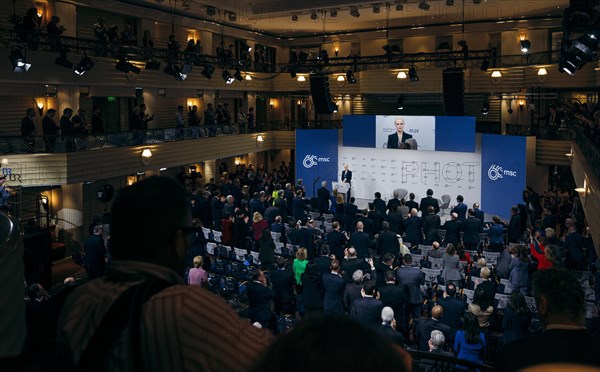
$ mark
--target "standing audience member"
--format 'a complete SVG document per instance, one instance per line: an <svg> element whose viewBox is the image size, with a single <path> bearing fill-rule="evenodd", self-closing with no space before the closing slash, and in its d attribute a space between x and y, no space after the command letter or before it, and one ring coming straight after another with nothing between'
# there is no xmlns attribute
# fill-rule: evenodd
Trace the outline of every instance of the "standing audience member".
<svg viewBox="0 0 600 372"><path fill-rule="evenodd" d="M26 110L26 116L22 119L21 124L21 135L25 141L29 142L35 134L35 124L33 119L35 118L35 110L31 108Z"/></svg>
<svg viewBox="0 0 600 372"><path fill-rule="evenodd" d="M315 315L323 311L323 291L321 274L319 273L315 264L309 263L301 277L302 291L301 299L304 311L304 315L309 316Z"/></svg>
<svg viewBox="0 0 600 372"><path fill-rule="evenodd" d="M497 351L494 369L501 372L523 370L534 367L538 370L597 370L600 366L600 340L590 335L585 328L585 317L586 309L584 292L578 280L566 270L557 268L552 268L534 273L532 283L533 293L537 309L545 330L539 335L524 337L505 345Z"/></svg>
<svg viewBox="0 0 600 372"><path fill-rule="evenodd" d="M381 319L380 317L383 306L382 302L378 298L379 296L376 289L375 281L369 279L364 285L361 291L362 298L359 298L354 301L350 313L350 317L353 318L364 325L370 327L376 327L379 323Z"/></svg>
<svg viewBox="0 0 600 372"><path fill-rule="evenodd" d="M51 47L51 52L56 52L61 51L61 34L67 29L63 25L59 25L60 21L60 16L53 15L50 22L47 25L47 31L48 37Z"/></svg>
<svg viewBox="0 0 600 372"><path fill-rule="evenodd" d="M531 323L532 317L524 297L520 291L513 291L510 296L510 300L507 306L504 310L504 314L502 322L502 328L504 332L503 339L504 345L521 338L528 336L528 329Z"/></svg>
<svg viewBox="0 0 600 372"><path fill-rule="evenodd" d="M274 297L272 290L267 287L267 280L262 270L255 270L252 274L252 281L247 284L246 288L248 300L248 317L251 323L259 322L262 328L274 329L275 324L273 314L271 311L271 303Z"/></svg>
<svg viewBox="0 0 600 372"><path fill-rule="evenodd" d="M442 277L446 285L453 284L457 287L462 287L462 278L459 265L460 259L453 244L449 244L446 246L446 250L442 258Z"/></svg>
<svg viewBox="0 0 600 372"><path fill-rule="evenodd" d="M294 313L294 295L296 282L294 276L294 272L286 268L287 260L283 257L277 257L277 270L271 271L270 274L270 281L272 285L272 289L274 294L274 311L277 316L284 314Z"/></svg>
<svg viewBox="0 0 600 372"><path fill-rule="evenodd" d="M193 265L194 267L189 270L188 277L188 284L192 285L205 286L208 282L208 272L202 268L204 261L202 256L196 256L193 260Z"/></svg>
<svg viewBox="0 0 600 372"><path fill-rule="evenodd" d="M270 231L267 227L261 231L261 236L258 240L259 250L259 259L261 263L261 268L264 270L270 270L275 262L275 249L276 247Z"/></svg>
<svg viewBox="0 0 600 372"><path fill-rule="evenodd" d="M322 274L323 289L324 291L323 308L326 313L332 313L342 315L344 314L343 299L344 288L345 286L344 280L340 272L340 264L338 260L334 259L330 266L331 272Z"/></svg>
<svg viewBox="0 0 600 372"><path fill-rule="evenodd" d="M526 295L528 291L529 279L529 258L527 252L528 251L525 245L518 245L514 247L514 252L511 256L511 261L509 267L509 273L510 271L509 279L512 289L520 291L524 295Z"/></svg>
<svg viewBox="0 0 600 372"><path fill-rule="evenodd" d="M470 313L465 313L462 330L457 331L454 343L454 351L458 359L460 359L477 363L482 364L486 347L486 340L483 333L480 330L479 324L476 316Z"/></svg>

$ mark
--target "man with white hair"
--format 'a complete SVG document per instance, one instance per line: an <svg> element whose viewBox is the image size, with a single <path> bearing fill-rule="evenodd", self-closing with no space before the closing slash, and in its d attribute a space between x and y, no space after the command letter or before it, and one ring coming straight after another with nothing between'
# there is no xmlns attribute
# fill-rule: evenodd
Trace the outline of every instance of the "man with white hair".
<svg viewBox="0 0 600 372"><path fill-rule="evenodd" d="M454 358L454 354L450 352L444 351L443 349L445 342L445 337L442 331L436 330L432 330L428 344L429 348L429 352Z"/></svg>
<svg viewBox="0 0 600 372"><path fill-rule="evenodd" d="M356 231L351 235L350 240L351 245L355 248L358 258L362 259L370 257L369 249L371 245L371 240L366 232L364 232L364 226L363 222L359 221L356 225Z"/></svg>
<svg viewBox="0 0 600 372"><path fill-rule="evenodd" d="M328 213L329 209L329 205L331 197L331 195L328 189L327 188L327 181L322 181L321 186L322 187L317 190L317 197L319 213L321 214Z"/></svg>
<svg viewBox="0 0 600 372"><path fill-rule="evenodd" d="M414 207L411 211L410 216L405 222L406 241L412 244L410 245L415 247L423 242L422 224L422 218L418 216L418 210Z"/></svg>
<svg viewBox="0 0 600 372"><path fill-rule="evenodd" d="M343 295L343 302L346 313L350 310L355 300L362 297L361 291L363 287L363 281L364 275L362 270L356 270L351 276L351 282L346 284Z"/></svg>
<svg viewBox="0 0 600 372"><path fill-rule="evenodd" d="M395 315L394 311L391 307L387 306L382 309L381 314L382 323L379 329L381 335L390 339L397 345L404 346L404 338L402 334L396 330L396 322L394 317Z"/></svg>
<svg viewBox="0 0 600 372"><path fill-rule="evenodd" d="M446 221L442 228L446 230L446 234L444 238L444 244L446 245L450 243L457 246L460 241L460 237L461 223L458 214L455 212L451 212L451 220Z"/></svg>
<svg viewBox="0 0 600 372"><path fill-rule="evenodd" d="M363 259L358 258L356 249L352 247L345 250L345 255L344 259L341 264L341 267L346 283L349 283L353 281L353 275L357 270L361 270L365 273L370 273L371 269L370 265Z"/></svg>

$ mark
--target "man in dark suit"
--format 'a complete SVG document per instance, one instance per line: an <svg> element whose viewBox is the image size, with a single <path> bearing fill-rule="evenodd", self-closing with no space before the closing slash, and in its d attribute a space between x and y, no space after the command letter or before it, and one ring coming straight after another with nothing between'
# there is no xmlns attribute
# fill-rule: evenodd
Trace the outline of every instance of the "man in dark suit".
<svg viewBox="0 0 600 372"><path fill-rule="evenodd" d="M106 262L106 250L104 245L104 241L102 237L103 229L103 225L100 224L93 227L93 234L87 237L84 243L85 257L86 270L89 280L97 278L103 275L104 273Z"/></svg>
<svg viewBox="0 0 600 372"><path fill-rule="evenodd" d="M401 204L401 202L399 198L399 193L398 191L394 191L393 194L393 198L389 200L386 207L388 211L388 212L392 210L394 206L399 207Z"/></svg>
<svg viewBox="0 0 600 372"><path fill-rule="evenodd" d="M302 192L303 191L300 190L296 191L296 195L293 199L292 203L293 207L293 215L295 220L302 220L305 216L307 208L306 203L305 205L304 200L302 197Z"/></svg>
<svg viewBox="0 0 600 372"><path fill-rule="evenodd" d="M363 225L363 231L368 234L369 238L373 239L376 231L372 220L368 218L368 210L365 209L361 211L361 215L358 219L358 222L361 222Z"/></svg>
<svg viewBox="0 0 600 372"><path fill-rule="evenodd" d="M455 331L450 327L442 322L441 321L444 311L441 305L435 305L431 311L431 318L419 320L416 330L416 336L418 341L419 351L429 351L428 340L429 342L432 330L438 330L442 332L446 340L451 343L454 339Z"/></svg>
<svg viewBox="0 0 600 372"><path fill-rule="evenodd" d="M322 280L324 292L323 303L323 308L325 313L332 313L344 315L343 298L344 289L345 285L344 280L339 272L340 270L340 264L338 260L332 260L330 267L331 271L324 274L323 273Z"/></svg>
<svg viewBox="0 0 600 372"><path fill-rule="evenodd" d="M444 240L444 244L452 244L456 246L460 241L460 233L461 223L458 219L458 216L454 211L451 215L451 220L446 221L442 228L446 230L446 234Z"/></svg>
<svg viewBox="0 0 600 372"><path fill-rule="evenodd" d="M441 322L449 326L456 331L460 329L461 318L463 317L465 310L465 306L464 302L456 298L455 299L456 292L456 288L454 284L448 284L444 293L443 298L438 301L438 304L441 305L444 311L441 320Z"/></svg>
<svg viewBox="0 0 600 372"><path fill-rule="evenodd" d="M282 257L277 257L277 270L271 271L270 276L274 298L274 311L276 315L287 314L294 311L293 303L295 286L296 284L293 271L286 269L286 259Z"/></svg>
<svg viewBox="0 0 600 372"><path fill-rule="evenodd" d="M344 204L344 226L346 231L350 233L355 230L358 210L358 208L355 204L355 198L351 197L348 203Z"/></svg>
<svg viewBox="0 0 600 372"><path fill-rule="evenodd" d="M375 207L376 206L372 203L368 203L368 211L366 217L372 224L373 226L372 234L370 236L373 240L374 234L378 234L381 230L383 220L383 216L380 213Z"/></svg>
<svg viewBox="0 0 600 372"><path fill-rule="evenodd" d="M477 250L480 241L479 232L480 234L483 230L482 224L480 220L474 217L474 210L469 208L468 213L468 218L461 223L461 230L463 234L462 240L466 250Z"/></svg>
<svg viewBox="0 0 600 372"><path fill-rule="evenodd" d="M349 166L346 162L346 164L344 164L344 169L341 174L341 182L348 183L349 188L346 194L346 200L350 202L351 194L351 190L352 172L353 171L349 170Z"/></svg>
<svg viewBox="0 0 600 372"><path fill-rule="evenodd" d="M417 215L417 209L413 208L411 211L411 215L405 222L406 241L412 244L412 246L416 246L422 243L423 239L422 226L422 218Z"/></svg>
<svg viewBox="0 0 600 372"><path fill-rule="evenodd" d="M397 325L397 329L404 328L406 323L404 320L405 306L408 302L406 286L400 285L396 285L396 275L394 271L388 269L384 274L385 285L377 287L380 294L380 299L384 306L390 306L394 311L394 316Z"/></svg>
<svg viewBox="0 0 600 372"><path fill-rule="evenodd" d="M363 298L356 299L354 302L350 311L350 317L368 327L377 327L381 321L381 312L383 308L382 302L376 298L377 294L375 282L376 281L370 280L364 283L361 293Z"/></svg>
<svg viewBox="0 0 600 372"><path fill-rule="evenodd" d="M432 245L434 241L440 242L439 229L441 224L441 220L440 216L436 214L434 207L435 206L429 205L426 210L428 211L428 215L423 218L423 232L425 236L424 243L426 245Z"/></svg>
<svg viewBox="0 0 600 372"><path fill-rule="evenodd" d="M468 207L463 201L464 201L464 199L462 195L458 195L456 199L457 201L457 205L450 211L453 213L457 213L458 217L459 220L462 221L466 219L466 215Z"/></svg>
<svg viewBox="0 0 600 372"><path fill-rule="evenodd" d="M249 304L248 315L251 323L259 322L263 328L267 328L272 329L274 325L272 321L273 318L271 310L271 301L274 297L273 292L267 286L267 281L262 270L255 270L252 274L252 282L248 282L246 289Z"/></svg>
<svg viewBox="0 0 600 372"><path fill-rule="evenodd" d="M323 214L329 212L329 205L331 197L331 195L328 189L327 188L327 181L323 181L321 185L323 185L317 191L319 213Z"/></svg>
<svg viewBox="0 0 600 372"><path fill-rule="evenodd" d="M385 217L386 213L386 203L381 198L381 193L379 192L375 192L374 195L375 197L372 203L375 207L375 208L379 213L382 218Z"/></svg>
<svg viewBox="0 0 600 372"><path fill-rule="evenodd" d="M306 217L301 218L301 225L297 232L298 245L307 249L308 260L312 262L314 260L316 253L314 247L314 232L308 221Z"/></svg>
<svg viewBox="0 0 600 372"><path fill-rule="evenodd" d="M480 207L478 203L474 203L473 205L474 217L480 220L483 225L484 222L484 212L479 209Z"/></svg>
<svg viewBox="0 0 600 372"><path fill-rule="evenodd" d="M385 279L384 274L388 271L393 271L394 267L393 267L395 256L389 253L387 253L379 258L375 258L374 261L375 273L375 277L377 288L379 288L385 285Z"/></svg>
<svg viewBox="0 0 600 372"><path fill-rule="evenodd" d="M405 204L409 209L409 211L412 211L413 208L419 211L419 205L414 201L415 197L414 193L410 193L409 196L409 200L405 202Z"/></svg>
<svg viewBox="0 0 600 372"><path fill-rule="evenodd" d="M338 221L334 221L332 225L332 230L326 234L325 239L329 247L330 253L334 255L337 260L342 260L344 256L344 251L347 240L347 236L343 234L340 230L340 225Z"/></svg>
<svg viewBox="0 0 600 372"><path fill-rule="evenodd" d="M403 222L404 222L402 214L399 210L398 212L398 207L394 204L388 214L387 219L389 226L390 231L395 234L401 234L403 230Z"/></svg>
<svg viewBox="0 0 600 372"><path fill-rule="evenodd" d="M396 269L396 276L398 284L407 286L410 294L410 297L405 311L406 321L408 321L408 317L411 313L414 319L419 319L421 312L421 307L423 300L420 289L420 285L424 284L424 276L418 267L412 267L412 256L409 254L405 254L403 258L404 265Z"/></svg>
<svg viewBox="0 0 600 372"><path fill-rule="evenodd" d="M383 231L378 234L376 247L378 254L382 256L389 253L393 255L394 257L398 255L400 247L399 241L396 233L390 231L390 226L389 222L383 222Z"/></svg>
<svg viewBox="0 0 600 372"><path fill-rule="evenodd" d="M433 206L434 208L435 214L439 213L440 209L439 207L439 203L437 199L433 198L433 190L429 189L428 189L426 193L428 195L424 198L422 198L420 204L419 208L422 212L427 211L429 206Z"/></svg>
<svg viewBox="0 0 600 372"><path fill-rule="evenodd" d="M600 340L587 332L585 328L585 315L586 311L584 291L576 278L570 272L557 268L536 271L532 281L533 293L540 317L545 330L539 335L525 337L506 344L497 351L493 370L500 371L510 371L525 370L535 366L537 370L548 370L552 368L566 370L597 370L600 365Z"/></svg>
<svg viewBox="0 0 600 372"><path fill-rule="evenodd" d="M401 144L405 143L407 139L414 137L406 132L404 132L404 128L405 124L403 118L397 118L395 122L396 133L393 133L388 136L387 148L392 149L398 149L402 148Z"/></svg>
<svg viewBox="0 0 600 372"><path fill-rule="evenodd" d="M341 266L344 277L346 283L351 283L353 274L357 270L362 270L364 274L371 273L371 267L367 262L362 259L358 259L355 248L348 248L346 258L342 261Z"/></svg>
<svg viewBox="0 0 600 372"><path fill-rule="evenodd" d="M519 213L519 208L516 206L512 206L510 211L511 215L508 226L507 233L509 243L518 243L523 236L522 223L521 217Z"/></svg>
<svg viewBox="0 0 600 372"><path fill-rule="evenodd" d="M330 250L328 245L324 243L321 247L321 254L315 261L315 262L317 266L317 271L322 275L326 273L330 272L330 267L332 260L330 256Z"/></svg>
<svg viewBox="0 0 600 372"><path fill-rule="evenodd" d="M363 231L363 223L359 221L356 225L357 231L352 234L350 238L350 242L352 246L356 249L358 259L362 259L370 257L369 247L370 247L372 242L367 233Z"/></svg>

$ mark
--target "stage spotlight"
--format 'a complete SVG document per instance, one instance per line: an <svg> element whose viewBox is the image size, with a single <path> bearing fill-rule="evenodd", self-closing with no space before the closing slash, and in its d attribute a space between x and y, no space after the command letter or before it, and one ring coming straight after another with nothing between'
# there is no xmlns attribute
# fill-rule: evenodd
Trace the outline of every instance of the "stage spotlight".
<svg viewBox="0 0 600 372"><path fill-rule="evenodd" d="M373 4L373 13L380 13L380 5L378 4Z"/></svg>
<svg viewBox="0 0 600 372"><path fill-rule="evenodd" d="M401 95L399 98L398 96L396 108L399 110L403 110L404 108L404 103L403 105L404 99L403 95L402 97Z"/></svg>
<svg viewBox="0 0 600 372"><path fill-rule="evenodd" d="M531 42L529 40L525 39L520 42L521 44L521 52L526 53L530 50L531 46Z"/></svg>
<svg viewBox="0 0 600 372"><path fill-rule="evenodd" d="M163 72L169 75L174 77L176 80L181 81L185 80L187 77L187 75L182 73L180 67L169 63L163 70Z"/></svg>
<svg viewBox="0 0 600 372"><path fill-rule="evenodd" d="M84 54L82 59L76 66L74 72L78 75L84 75L86 72L91 70L94 65L94 62L88 57Z"/></svg>
<svg viewBox="0 0 600 372"><path fill-rule="evenodd" d="M315 10L312 10L311 12L310 19L313 20L317 20L318 18L318 16Z"/></svg>
<svg viewBox="0 0 600 372"><path fill-rule="evenodd" d="M236 68L236 70L234 74L234 76L238 81L242 81L244 79L241 74L240 68Z"/></svg>
<svg viewBox="0 0 600 372"><path fill-rule="evenodd" d="M446 6L453 6L454 4L454 0L446 0Z"/></svg>
<svg viewBox="0 0 600 372"><path fill-rule="evenodd" d="M210 65L211 64L207 64L203 66L203 70L201 73L201 75L208 79L212 79L212 75L215 69L214 66Z"/></svg>
<svg viewBox="0 0 600 372"><path fill-rule="evenodd" d="M563 60L561 60L559 64L559 71L564 72L570 75L574 75L576 71L582 67L585 63L582 58L576 55L569 55Z"/></svg>
<svg viewBox="0 0 600 372"><path fill-rule="evenodd" d="M333 9L331 10L330 11L330 17L332 18L336 18L337 16L337 9Z"/></svg>
<svg viewBox="0 0 600 372"><path fill-rule="evenodd" d="M422 10L428 11L430 9L430 5L425 1L421 1L418 5L418 8Z"/></svg>
<svg viewBox="0 0 600 372"><path fill-rule="evenodd" d="M346 80L347 80L349 84L356 84L357 82L356 78L355 77L354 73L352 69L349 69L346 73Z"/></svg>
<svg viewBox="0 0 600 372"><path fill-rule="evenodd" d="M131 73L139 74L141 69L137 67L129 62L125 59L119 59L115 66L115 69L125 73L133 72Z"/></svg>
<svg viewBox="0 0 600 372"><path fill-rule="evenodd" d="M417 70L415 66L414 65L409 68L409 70L408 75L410 80L413 82L418 82L419 80L419 78L417 74Z"/></svg>
<svg viewBox="0 0 600 372"><path fill-rule="evenodd" d="M480 69L482 71L487 71L489 66L489 60L485 59L482 63Z"/></svg>
<svg viewBox="0 0 600 372"><path fill-rule="evenodd" d="M292 14L291 19L293 22L297 22L299 18L297 14Z"/></svg>
<svg viewBox="0 0 600 372"><path fill-rule="evenodd" d="M489 101L486 99L483 103L483 105L481 111L480 111L482 115L487 115L489 113L490 107Z"/></svg>
<svg viewBox="0 0 600 372"><path fill-rule="evenodd" d="M404 8L403 4L398 3L397 5L396 3L396 11L403 11L404 9Z"/></svg>
<svg viewBox="0 0 600 372"><path fill-rule="evenodd" d="M20 49L16 49L11 52L9 59L11 62L13 66L13 71L18 73L22 73L26 72L30 69L31 65L31 63L27 61L25 56L23 54Z"/></svg>
<svg viewBox="0 0 600 372"><path fill-rule="evenodd" d="M216 15L216 8L212 6L208 6L207 5L206 10L207 15L212 17Z"/></svg>
<svg viewBox="0 0 600 372"><path fill-rule="evenodd" d="M481 4L481 0L473 0L473 4L477 4L475 5L480 4Z"/></svg>
<svg viewBox="0 0 600 372"><path fill-rule="evenodd" d="M64 67L70 69L73 67L73 63L67 59L67 53L65 52L61 52L59 57L56 58L55 63L56 64Z"/></svg>
<svg viewBox="0 0 600 372"><path fill-rule="evenodd" d="M353 17L358 17L356 18L360 17L360 15L359 11L357 7L351 7L350 11L350 15Z"/></svg>
<svg viewBox="0 0 600 372"><path fill-rule="evenodd" d="M184 63L181 68L181 72L185 74L187 74L191 73L193 68L193 64L191 63Z"/></svg>
<svg viewBox="0 0 600 372"><path fill-rule="evenodd" d="M224 70L222 73L222 77L226 84L232 84L235 80L235 79L230 73L228 70Z"/></svg>
<svg viewBox="0 0 600 372"><path fill-rule="evenodd" d="M246 42L242 41L240 43L240 48L244 51L248 52L249 54L252 50L252 46L251 48Z"/></svg>
<svg viewBox="0 0 600 372"><path fill-rule="evenodd" d="M161 65L161 64L159 61L154 60L146 62L145 69L148 70L159 70Z"/></svg>

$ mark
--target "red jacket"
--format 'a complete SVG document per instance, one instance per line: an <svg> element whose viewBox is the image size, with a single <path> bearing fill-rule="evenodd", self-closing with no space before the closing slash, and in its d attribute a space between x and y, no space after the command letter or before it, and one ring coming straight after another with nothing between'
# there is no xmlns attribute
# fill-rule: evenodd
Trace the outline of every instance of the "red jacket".
<svg viewBox="0 0 600 372"><path fill-rule="evenodd" d="M553 267L553 263L547 259L544 253L545 253L545 247L540 243L538 246L542 253L539 253L535 248L534 244L530 244L530 248L531 254L538 262L537 270L547 269Z"/></svg>

